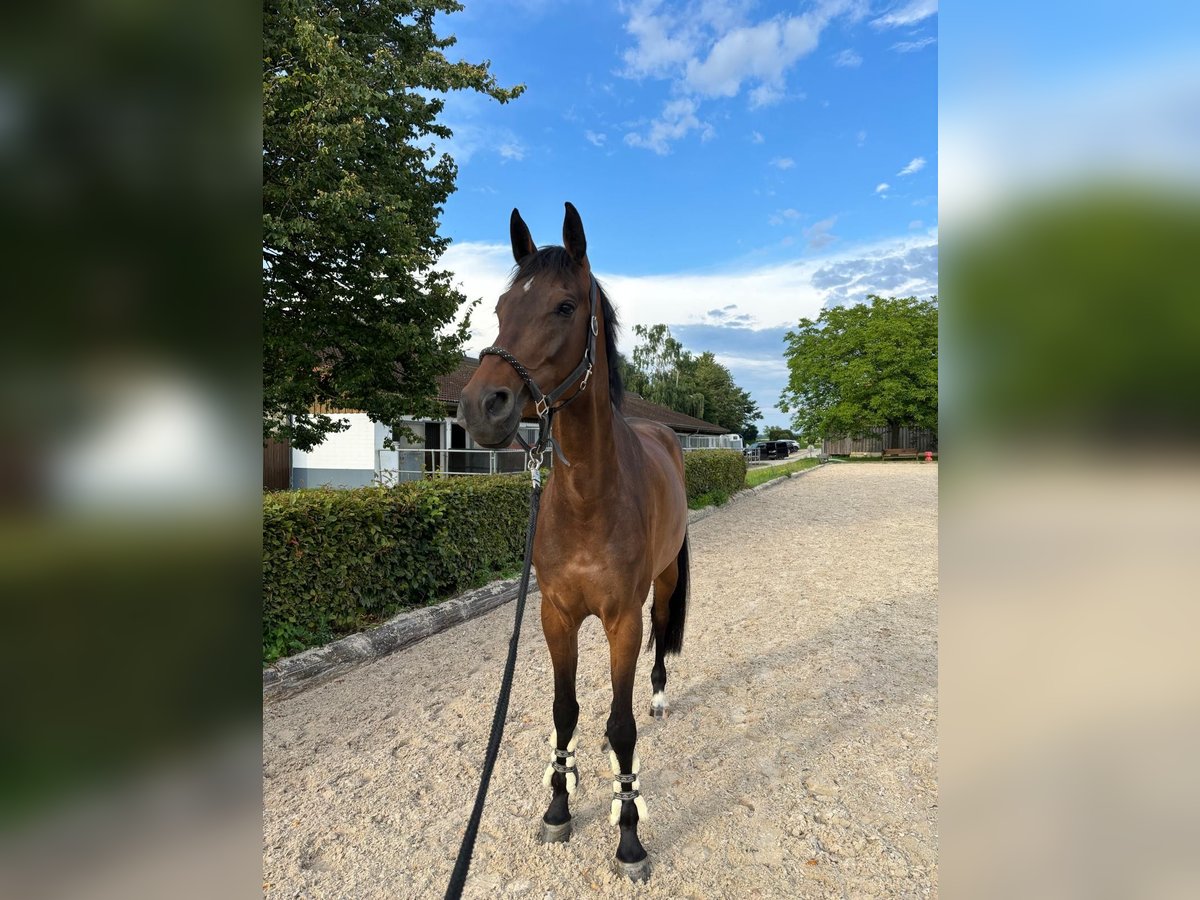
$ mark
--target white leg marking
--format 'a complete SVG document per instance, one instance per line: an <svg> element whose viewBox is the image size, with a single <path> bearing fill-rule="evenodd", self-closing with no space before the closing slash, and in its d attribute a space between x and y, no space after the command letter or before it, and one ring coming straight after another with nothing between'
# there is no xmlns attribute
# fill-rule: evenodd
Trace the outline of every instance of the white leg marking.
<svg viewBox="0 0 1200 900"><path fill-rule="evenodd" d="M652 699L652 708L657 709L665 709L667 705L665 694L665 691L654 692Z"/></svg>

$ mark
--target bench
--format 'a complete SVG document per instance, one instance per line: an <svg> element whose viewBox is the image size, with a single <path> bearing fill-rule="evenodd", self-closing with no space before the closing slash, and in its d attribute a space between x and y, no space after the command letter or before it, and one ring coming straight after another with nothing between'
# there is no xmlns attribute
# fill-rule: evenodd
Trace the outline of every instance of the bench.
<svg viewBox="0 0 1200 900"><path fill-rule="evenodd" d="M919 452L914 448L891 448L882 450L882 459L885 461L889 459L902 459L909 458L914 459L919 459Z"/></svg>

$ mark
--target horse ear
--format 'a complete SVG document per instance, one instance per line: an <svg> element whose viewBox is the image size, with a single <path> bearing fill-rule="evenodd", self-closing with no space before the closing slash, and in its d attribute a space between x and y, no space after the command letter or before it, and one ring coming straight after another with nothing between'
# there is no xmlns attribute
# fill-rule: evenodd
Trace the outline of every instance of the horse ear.
<svg viewBox="0 0 1200 900"><path fill-rule="evenodd" d="M576 262L582 263L586 255L586 238L581 218L577 210L571 202L565 202L565 215L563 229L563 246Z"/></svg>
<svg viewBox="0 0 1200 900"><path fill-rule="evenodd" d="M529 230L520 215L518 209L514 208L510 220L510 235L514 259L518 264L529 255L535 253L537 248L531 237Z"/></svg>

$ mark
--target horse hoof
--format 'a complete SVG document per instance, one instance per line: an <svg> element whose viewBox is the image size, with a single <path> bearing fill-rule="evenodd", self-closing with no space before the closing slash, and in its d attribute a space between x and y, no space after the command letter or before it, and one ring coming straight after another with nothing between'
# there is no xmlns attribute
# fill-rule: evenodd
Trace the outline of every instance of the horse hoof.
<svg viewBox="0 0 1200 900"><path fill-rule="evenodd" d="M572 833L572 822L569 818L565 823L554 825L542 821L541 826L541 843L551 843L568 842Z"/></svg>
<svg viewBox="0 0 1200 900"><path fill-rule="evenodd" d="M643 882L649 880L651 869L648 855L640 861L633 863L627 863L614 858L614 866L617 873L623 875L636 882Z"/></svg>
<svg viewBox="0 0 1200 900"><path fill-rule="evenodd" d="M669 711L667 707L663 706L657 706L651 705L650 712L651 716L656 719L666 719L669 715Z"/></svg>

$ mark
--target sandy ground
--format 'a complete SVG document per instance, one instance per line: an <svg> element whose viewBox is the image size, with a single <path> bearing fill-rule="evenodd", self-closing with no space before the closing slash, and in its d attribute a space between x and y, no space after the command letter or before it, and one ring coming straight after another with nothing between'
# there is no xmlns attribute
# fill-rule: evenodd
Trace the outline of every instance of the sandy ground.
<svg viewBox="0 0 1200 900"><path fill-rule="evenodd" d="M828 466L731 505L692 526L692 594L683 656L668 659L671 718L659 723L648 717L651 656L642 655L636 688L642 785L651 818L638 829L654 865L650 883L636 886L609 870L618 832L606 822L611 786L601 741L611 699L606 642L597 619L581 630L579 674L581 787L571 803L576 832L568 844L541 846L535 834L550 791L541 784L551 726L552 675L538 620L538 595L530 597L508 722L465 895L567 898L601 895L671 898L764 897L929 897L937 894L937 466L895 463ZM511 628L512 604L264 710L264 896L271 898L441 898L470 811Z"/></svg>

